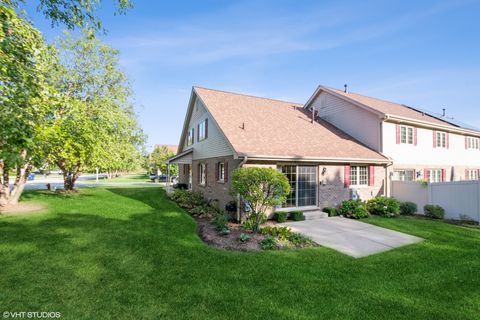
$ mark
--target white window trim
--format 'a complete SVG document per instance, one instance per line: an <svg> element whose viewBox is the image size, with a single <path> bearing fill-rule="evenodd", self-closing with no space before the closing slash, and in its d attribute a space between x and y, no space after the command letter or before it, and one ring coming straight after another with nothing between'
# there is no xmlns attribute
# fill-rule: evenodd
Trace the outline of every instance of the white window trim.
<svg viewBox="0 0 480 320"><path fill-rule="evenodd" d="M369 187L369 179L370 175L369 170L369 166L359 165L352 165L350 168L350 187L357 188ZM366 169L366 183L364 184L359 184L360 180L360 169L361 167L365 167ZM357 175L356 181L357 179L357 184L353 184L352 181L352 176L353 176L352 172L353 172L352 168L356 168L359 170L354 170L358 172L354 173Z"/></svg>
<svg viewBox="0 0 480 320"><path fill-rule="evenodd" d="M414 127L410 126L400 125L400 144L413 145L415 144L415 131ZM402 132L403 128L405 131L405 142L402 141ZM409 142L409 129L411 129L411 142Z"/></svg>
<svg viewBox="0 0 480 320"><path fill-rule="evenodd" d="M199 123L198 128L198 141L202 141L206 139L207 139L206 134L206 119L205 119Z"/></svg>
<svg viewBox="0 0 480 320"><path fill-rule="evenodd" d="M190 128L188 131L187 136L187 146L193 145L194 143L194 128ZM190 141L190 137L192 138Z"/></svg>
<svg viewBox="0 0 480 320"><path fill-rule="evenodd" d="M442 131L436 131L436 148L447 148L447 133ZM439 139L439 135L441 137L443 137L443 139ZM441 144L442 140L444 144L444 145Z"/></svg>
<svg viewBox="0 0 480 320"><path fill-rule="evenodd" d="M428 169L429 171L429 182L432 183L438 183L443 182L442 177L442 169ZM433 175L434 177L433 172L439 172L438 181L433 181L432 179Z"/></svg>
<svg viewBox="0 0 480 320"><path fill-rule="evenodd" d="M478 150L480 146L480 143L479 138L473 137L468 136L467 139L467 149Z"/></svg>
<svg viewBox="0 0 480 320"><path fill-rule="evenodd" d="M206 164L204 163L200 163L200 169L199 167L200 173L200 178L199 185L205 186L206 182L206 178L205 171Z"/></svg>
<svg viewBox="0 0 480 320"><path fill-rule="evenodd" d="M405 172L410 171L412 172L412 180L395 180L398 181L416 181L416 170L414 169L394 169L393 172L404 172L404 176L405 176Z"/></svg>
<svg viewBox="0 0 480 320"><path fill-rule="evenodd" d="M224 182L225 180L225 162L221 161L223 162L219 162L218 165L217 169L218 171L218 182Z"/></svg>
<svg viewBox="0 0 480 320"><path fill-rule="evenodd" d="M465 177L469 180L479 180L478 170L476 169L467 169L468 175L468 177ZM473 172L473 176L472 174Z"/></svg>

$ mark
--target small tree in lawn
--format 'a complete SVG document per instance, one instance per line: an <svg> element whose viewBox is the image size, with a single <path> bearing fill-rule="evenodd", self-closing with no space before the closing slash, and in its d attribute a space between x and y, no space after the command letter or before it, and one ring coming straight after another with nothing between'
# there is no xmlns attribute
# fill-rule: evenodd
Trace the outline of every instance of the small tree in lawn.
<svg viewBox="0 0 480 320"><path fill-rule="evenodd" d="M285 202L287 196L290 192L290 186L287 178L281 173L271 168L266 168L248 167L236 169L233 173L232 180L232 187L234 192L240 195L250 209L246 214L246 218L252 222L252 231L257 232L261 223L265 218L266 211L268 208L280 205Z"/></svg>

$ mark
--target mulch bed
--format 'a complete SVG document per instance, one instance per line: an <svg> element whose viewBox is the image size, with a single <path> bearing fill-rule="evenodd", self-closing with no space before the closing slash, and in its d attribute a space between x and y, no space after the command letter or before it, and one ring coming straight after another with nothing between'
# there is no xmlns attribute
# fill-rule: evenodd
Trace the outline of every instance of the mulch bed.
<svg viewBox="0 0 480 320"><path fill-rule="evenodd" d="M208 218L196 218L198 225L198 232L201 239L209 245L227 250L246 251L257 251L261 249L258 243L266 237L260 234L256 234L243 230L240 224L230 223L227 225L230 230L230 234L226 235L220 235ZM241 242L239 238L242 233L248 234L250 236L250 240L244 243Z"/></svg>

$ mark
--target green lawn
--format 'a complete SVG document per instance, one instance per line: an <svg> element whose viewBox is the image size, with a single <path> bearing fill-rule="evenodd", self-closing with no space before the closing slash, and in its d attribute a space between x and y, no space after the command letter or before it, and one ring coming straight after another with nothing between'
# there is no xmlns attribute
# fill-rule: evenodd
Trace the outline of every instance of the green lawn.
<svg viewBox="0 0 480 320"><path fill-rule="evenodd" d="M61 196L38 192L27 193L23 200L48 203L49 213L11 217L0 217L0 311L59 311L64 319L152 319L156 318L195 319L478 319L480 314L480 231L432 221L409 219L370 219L365 221L426 238L424 242L362 259L354 259L326 248L317 248L293 251L245 253L221 251L204 245L197 236L195 221L174 204L166 200L162 188L110 188L84 189L77 195Z"/></svg>

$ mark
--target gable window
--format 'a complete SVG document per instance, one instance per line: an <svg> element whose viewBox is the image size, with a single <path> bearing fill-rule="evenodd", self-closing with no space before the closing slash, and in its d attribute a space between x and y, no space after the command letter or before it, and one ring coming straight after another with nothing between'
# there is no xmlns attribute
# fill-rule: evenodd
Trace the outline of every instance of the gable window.
<svg viewBox="0 0 480 320"><path fill-rule="evenodd" d="M401 126L400 127L400 142L403 144L414 144L414 131L413 127Z"/></svg>
<svg viewBox="0 0 480 320"><path fill-rule="evenodd" d="M470 169L466 170L466 180L479 180L479 170L473 169Z"/></svg>
<svg viewBox="0 0 480 320"><path fill-rule="evenodd" d="M201 185L205 185L206 183L206 164L204 163L200 163L199 166L199 184Z"/></svg>
<svg viewBox="0 0 480 320"><path fill-rule="evenodd" d="M205 119L205 120L198 124L198 141L201 141L206 139L208 134L208 119Z"/></svg>
<svg viewBox="0 0 480 320"><path fill-rule="evenodd" d="M466 148L469 149L479 149L479 139L474 137L466 137Z"/></svg>
<svg viewBox="0 0 480 320"><path fill-rule="evenodd" d="M368 185L368 167L366 166L351 166L350 169L350 185L355 186Z"/></svg>
<svg viewBox="0 0 480 320"><path fill-rule="evenodd" d="M392 180L397 181L414 181L414 170L395 170L393 173Z"/></svg>
<svg viewBox="0 0 480 320"><path fill-rule="evenodd" d="M189 146L193 144L194 140L194 128L190 128L192 129L189 129L187 139L187 146Z"/></svg>
<svg viewBox="0 0 480 320"><path fill-rule="evenodd" d="M436 147L441 148L446 148L447 146L447 134L444 132L436 132Z"/></svg>

